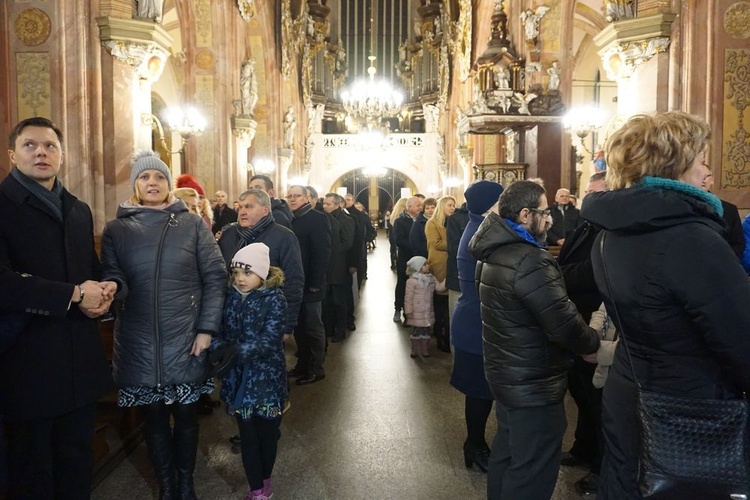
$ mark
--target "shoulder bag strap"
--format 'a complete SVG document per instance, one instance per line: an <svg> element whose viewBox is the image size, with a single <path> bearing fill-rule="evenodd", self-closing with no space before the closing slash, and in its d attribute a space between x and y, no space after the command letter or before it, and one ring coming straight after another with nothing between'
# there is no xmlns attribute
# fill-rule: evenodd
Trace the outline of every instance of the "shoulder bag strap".
<svg viewBox="0 0 750 500"><path fill-rule="evenodd" d="M607 231L602 231L600 243L600 254L607 288L612 303L614 316L617 318L619 325L619 336L626 351L635 383L638 388L642 389L641 385L636 376L631 355L627 345L622 319L619 314L612 290L611 284L607 270L604 247L607 234Z"/></svg>

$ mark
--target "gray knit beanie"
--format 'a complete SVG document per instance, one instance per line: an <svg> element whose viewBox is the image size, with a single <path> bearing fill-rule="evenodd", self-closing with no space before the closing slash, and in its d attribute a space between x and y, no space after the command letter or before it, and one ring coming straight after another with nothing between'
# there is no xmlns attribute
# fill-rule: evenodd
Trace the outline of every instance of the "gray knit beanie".
<svg viewBox="0 0 750 500"><path fill-rule="evenodd" d="M144 171L149 170L156 170L165 175L168 181L169 190L171 191L173 187L173 183L171 173L168 166L162 161L156 152L148 150L144 150L135 154L132 158L131 167L130 181L134 191L137 177Z"/></svg>

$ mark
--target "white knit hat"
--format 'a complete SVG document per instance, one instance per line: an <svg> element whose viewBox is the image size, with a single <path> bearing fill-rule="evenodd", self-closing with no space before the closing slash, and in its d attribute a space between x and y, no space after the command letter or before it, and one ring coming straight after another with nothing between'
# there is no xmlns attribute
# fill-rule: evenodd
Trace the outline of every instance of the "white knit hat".
<svg viewBox="0 0 750 500"><path fill-rule="evenodd" d="M141 173L147 170L156 170L164 174L168 181L169 190L171 191L173 185L171 173L168 166L160 159L158 153L148 150L147 150L136 153L133 157L131 163L131 167L130 180L134 190L136 181L136 180Z"/></svg>
<svg viewBox="0 0 750 500"><path fill-rule="evenodd" d="M234 256L231 262L231 268L239 268L250 271L265 280L268 276L270 264L269 251L269 247L262 243L253 243L240 249Z"/></svg>
<svg viewBox="0 0 750 500"><path fill-rule="evenodd" d="M412 272L419 272L424 265L427 261L426 257L418 256L413 256L407 263L407 268L412 270Z"/></svg>

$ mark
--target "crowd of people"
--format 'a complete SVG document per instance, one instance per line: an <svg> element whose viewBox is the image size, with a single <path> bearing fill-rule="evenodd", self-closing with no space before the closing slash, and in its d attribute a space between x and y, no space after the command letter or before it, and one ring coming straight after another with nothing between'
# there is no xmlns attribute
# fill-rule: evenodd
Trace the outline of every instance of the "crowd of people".
<svg viewBox="0 0 750 500"><path fill-rule="evenodd" d="M312 186L292 185L279 200L271 178L257 174L231 208L228 193L218 190L212 204L195 178L184 174L173 181L169 167L151 150L133 156L129 181L133 191L101 234L101 260L95 249L91 210L66 190L57 176L64 159L62 132L46 118L31 118L18 123L8 139L12 173L0 184L0 266L2 349L0 404L7 443L8 498L88 498L90 486L96 400L116 387L118 405L141 409L147 449L162 499L196 499L193 478L198 446L200 402L221 382L220 398L239 429L232 441L240 450L248 484L247 499L270 499L282 414L289 406L290 381L301 387L324 380L328 343L345 342L355 325L356 296L367 277L367 250L375 232L366 212L351 194L318 194ZM411 357L420 362L429 357L432 336L439 350L454 355L450 384L464 395L464 464L487 473L487 497L494 500L551 498L561 465L589 468L575 488L603 499L639 498L640 431L636 413L636 385L663 394L701 399L739 399L750 390L750 324L747 251L737 208L710 193L714 178L706 161L711 132L704 121L679 111L631 117L606 143L607 171L591 176L579 211L566 188L558 190L550 206L541 180L522 180L505 187L490 181L476 181L466 189L462 206L452 196L400 198L384 219L396 281L393 322L411 327ZM108 366L95 321L112 310L116 318L112 368ZM574 445L561 453L567 423L563 399L569 390L578 408ZM297 347L295 367L286 367L284 342L293 335ZM494 405L498 429L489 447L484 434ZM548 246L560 246L558 258Z"/></svg>

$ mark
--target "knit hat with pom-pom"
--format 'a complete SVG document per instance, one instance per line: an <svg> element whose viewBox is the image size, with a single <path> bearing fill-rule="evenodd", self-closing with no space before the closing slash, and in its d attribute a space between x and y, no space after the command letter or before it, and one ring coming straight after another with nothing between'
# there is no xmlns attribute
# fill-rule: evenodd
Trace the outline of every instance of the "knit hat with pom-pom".
<svg viewBox="0 0 750 500"><path fill-rule="evenodd" d="M160 158L157 152L146 150L136 153L132 158L131 165L130 182L135 190L135 186L136 180L141 173L147 170L155 170L164 174L168 181L169 189L170 191L172 188L172 177L169 168Z"/></svg>

